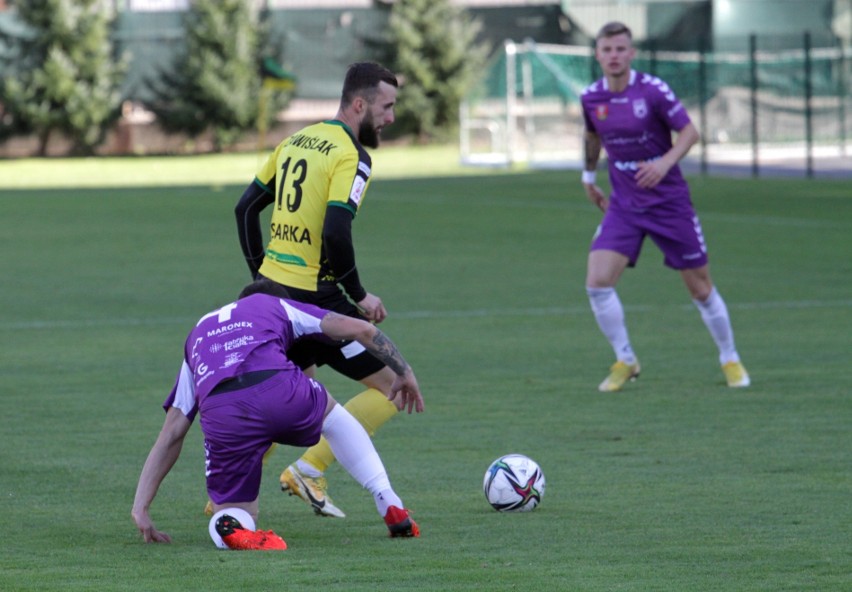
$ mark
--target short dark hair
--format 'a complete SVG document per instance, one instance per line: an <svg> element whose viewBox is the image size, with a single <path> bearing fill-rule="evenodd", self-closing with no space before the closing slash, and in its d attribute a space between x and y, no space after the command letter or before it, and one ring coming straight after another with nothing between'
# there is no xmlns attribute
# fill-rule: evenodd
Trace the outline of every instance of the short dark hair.
<svg viewBox="0 0 852 592"><path fill-rule="evenodd" d="M238 299L244 298L254 294L260 293L283 298L290 298L289 292L284 286L268 278L262 277L244 287L240 293Z"/></svg>
<svg viewBox="0 0 852 592"><path fill-rule="evenodd" d="M348 69L344 81L341 100L341 105L345 107L351 104L356 97L361 96L371 103L375 98L380 83L384 82L394 87L398 87L398 80L392 71L377 63L369 62L352 63Z"/></svg>
<svg viewBox="0 0 852 592"><path fill-rule="evenodd" d="M612 37L623 34L627 35L632 41L632 33L629 27L627 27L624 23L617 21L613 21L604 25L599 31L596 37L596 40Z"/></svg>

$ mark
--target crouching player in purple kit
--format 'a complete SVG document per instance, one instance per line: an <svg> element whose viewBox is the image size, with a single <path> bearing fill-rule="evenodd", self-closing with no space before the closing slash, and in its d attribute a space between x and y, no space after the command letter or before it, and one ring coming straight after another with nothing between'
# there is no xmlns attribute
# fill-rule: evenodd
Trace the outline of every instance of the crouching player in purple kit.
<svg viewBox="0 0 852 592"><path fill-rule="evenodd" d="M392 537L419 537L419 529L391 486L382 461L362 425L329 395L322 385L305 375L286 355L287 349L299 339L356 340L397 374L390 394L400 409L422 412L423 401L415 375L390 339L370 322L337 314L315 306L286 299L286 289L269 280L258 280L244 289L238 300L202 317L185 341L184 360L173 390L165 402L166 421L141 471L131 515L146 542L171 542L170 536L154 527L148 511L160 485L176 461L195 415L199 412L205 447L207 489L215 513L210 525L227 547L237 549L286 549L286 543L273 532L244 528L234 516L247 515L256 522L263 455L274 442L296 446L312 446L324 435L341 464L359 484L370 491Z"/></svg>
<svg viewBox="0 0 852 592"><path fill-rule="evenodd" d="M640 365L629 340L623 309L615 287L626 266L635 266L645 237L649 236L663 252L666 265L680 272L690 294L719 350L719 359L729 387L748 387L751 381L736 350L728 309L710 277L706 248L699 221L692 204L688 185L682 175L678 163L698 139L699 134L679 100L665 82L654 76L633 70L630 65L635 55L630 29L620 22L613 22L603 26L596 39L596 58L605 76L586 88L581 97L586 130L584 135L585 165L582 180L588 198L605 213L593 240L588 260L586 288L597 323L615 352L616 360L605 380L599 386L599 391L616 391L639 375ZM612 194L608 199L595 183L595 172L602 147L606 149ZM672 142L673 130L677 138Z"/></svg>

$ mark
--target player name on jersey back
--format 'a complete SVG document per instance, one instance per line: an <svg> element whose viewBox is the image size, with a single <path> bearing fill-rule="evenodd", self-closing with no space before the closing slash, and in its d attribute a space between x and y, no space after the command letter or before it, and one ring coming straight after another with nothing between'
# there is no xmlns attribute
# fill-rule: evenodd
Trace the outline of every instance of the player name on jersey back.
<svg viewBox="0 0 852 592"><path fill-rule="evenodd" d="M287 146L295 146L307 150L314 150L322 153L325 155L329 155L330 151L336 149L337 145L325 139L320 138L303 134L296 134L289 139Z"/></svg>

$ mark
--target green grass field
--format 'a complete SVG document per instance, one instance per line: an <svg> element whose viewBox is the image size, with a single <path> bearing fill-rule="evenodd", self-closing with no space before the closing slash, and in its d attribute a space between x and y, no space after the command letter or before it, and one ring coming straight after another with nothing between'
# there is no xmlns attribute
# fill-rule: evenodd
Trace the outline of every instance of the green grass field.
<svg viewBox="0 0 852 592"><path fill-rule="evenodd" d="M376 178L354 228L363 282L383 298L391 314L384 326L417 371L428 407L423 415L395 417L374 439L395 486L423 529L420 540L389 540L369 495L335 465L329 474L334 499L349 515L342 521L315 517L302 503L279 492L276 476L300 451L280 447L270 462L261 493L261 526L281 532L291 548L282 554L217 552L208 538L200 431L197 425L151 511L156 523L173 536L173 545L143 545L129 514L139 470L162 422L161 404L178 370L185 333L200 315L232 298L249 278L236 239L232 209L254 167L253 157L242 156L246 169L229 178L213 160L135 161L74 163L76 178L63 161L0 163L0 242L2 246L0 316L5 346L0 362L4 412L0 458L0 511L5 524L0 563L0 591L174 590L685 591L843 591L852 589L852 418L850 347L852 324L852 202L848 182L693 179L693 192L708 241L715 280L730 307L739 348L755 383L746 391L725 388L714 346L677 275L662 267L660 253L649 243L639 264L619 285L635 347L643 362L643 377L620 393L604 395L595 390L613 360L588 308L583 285L587 246L599 216L583 197L576 173L549 172L422 178ZM482 473L494 458L510 451L528 454L542 464L548 487L540 508L530 514L504 515L491 511L481 492ZM359 392L357 386L323 370L320 375L340 401ZM207 168L208 185L193 184Z"/></svg>

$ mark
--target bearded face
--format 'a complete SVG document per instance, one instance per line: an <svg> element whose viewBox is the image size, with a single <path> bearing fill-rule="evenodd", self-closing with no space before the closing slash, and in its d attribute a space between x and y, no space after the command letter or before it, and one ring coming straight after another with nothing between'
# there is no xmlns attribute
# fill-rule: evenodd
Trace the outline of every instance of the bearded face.
<svg viewBox="0 0 852 592"><path fill-rule="evenodd" d="M372 111L368 109L359 126L357 136L360 143L365 146L372 148L378 148L380 141L379 136L379 132L376 128Z"/></svg>

